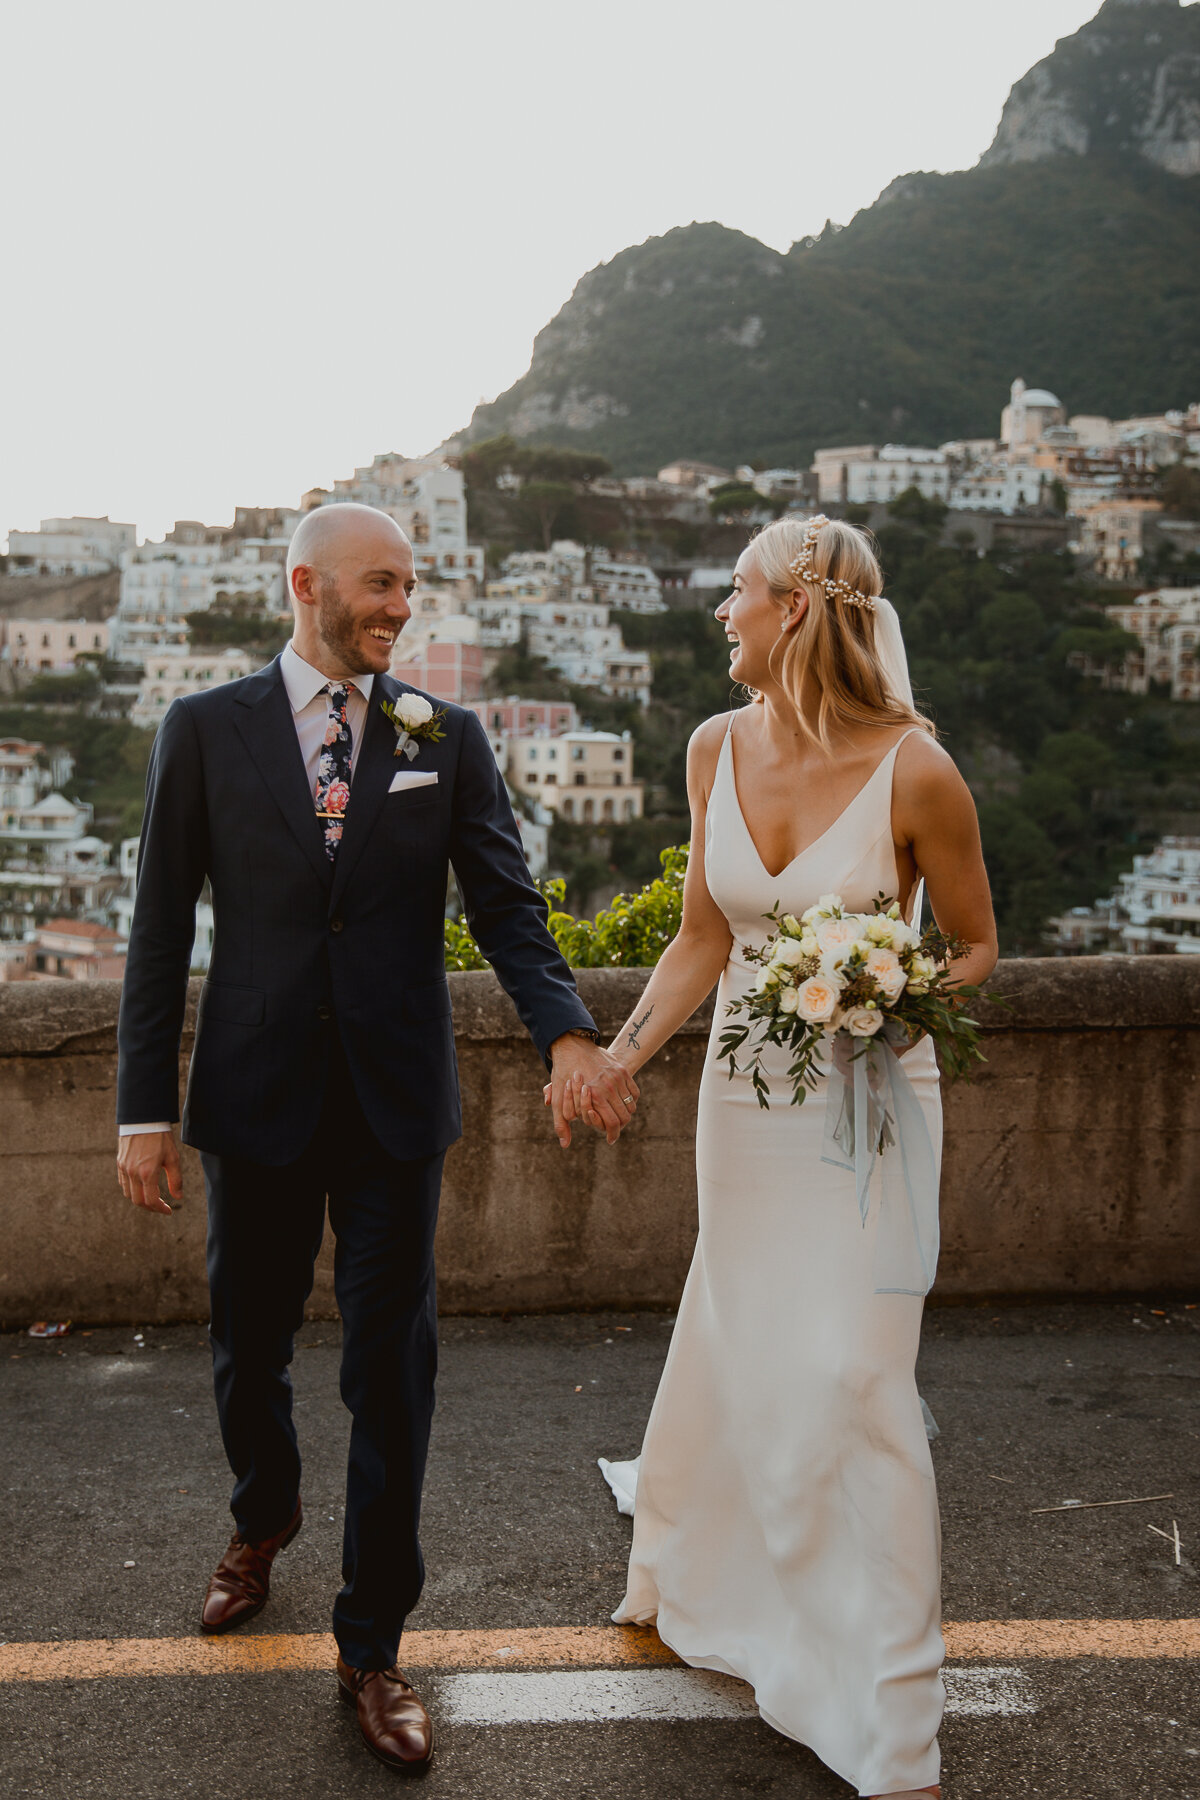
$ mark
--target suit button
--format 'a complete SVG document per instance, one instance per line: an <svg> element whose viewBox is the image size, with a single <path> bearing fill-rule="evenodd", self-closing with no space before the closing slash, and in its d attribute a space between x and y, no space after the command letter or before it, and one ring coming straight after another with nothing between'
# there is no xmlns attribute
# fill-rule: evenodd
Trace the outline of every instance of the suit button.
<svg viewBox="0 0 1200 1800"><path fill-rule="evenodd" d="M343 922L341 918L334 918L330 923L330 930L335 933L340 933L343 928Z"/></svg>
<svg viewBox="0 0 1200 1800"><path fill-rule="evenodd" d="M332 1007L326 1004L321 1004L317 1010L317 1017L323 1022L331 1020L333 1016L333 1011Z"/></svg>

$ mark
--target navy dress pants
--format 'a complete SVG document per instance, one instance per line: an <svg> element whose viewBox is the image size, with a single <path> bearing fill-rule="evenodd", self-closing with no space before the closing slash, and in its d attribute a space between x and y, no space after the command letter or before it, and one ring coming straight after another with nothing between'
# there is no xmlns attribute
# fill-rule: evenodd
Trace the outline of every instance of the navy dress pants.
<svg viewBox="0 0 1200 1800"><path fill-rule="evenodd" d="M235 1480L231 1505L238 1532L252 1541L280 1532L292 1516L300 1490L300 1457L293 1423L290 1365L322 1238L326 1201L336 1241L335 1292L343 1323L341 1395L352 1417L343 1550L343 1586L334 1608L334 1631L342 1656L352 1666L371 1670L395 1663L403 1624L422 1591L424 1568L418 1535L420 1503L434 1400L437 1349L434 1239L444 1153L405 1162L388 1157L366 1125L342 1057L336 1056L315 1136L299 1161L279 1168L207 1153L202 1157L208 1193L208 1265L215 1392L224 1446Z"/></svg>

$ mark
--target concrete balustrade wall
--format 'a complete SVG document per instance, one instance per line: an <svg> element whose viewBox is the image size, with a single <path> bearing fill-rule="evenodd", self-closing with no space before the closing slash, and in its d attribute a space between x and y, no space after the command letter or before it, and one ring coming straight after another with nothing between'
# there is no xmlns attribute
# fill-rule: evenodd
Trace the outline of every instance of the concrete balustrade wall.
<svg viewBox="0 0 1200 1800"><path fill-rule="evenodd" d="M988 1061L973 1081L948 1090L942 1195L943 1251L934 1299L1190 1292L1200 1279L1200 960L1165 958L1008 961L991 984L1011 1009L986 1008ZM673 1306L679 1297L695 1233L693 1146L696 1094L711 1015L709 1002L643 1072L639 1114L614 1149L586 1131L565 1154L554 1140L540 1094L544 1073L510 1003L490 973L451 975L465 1111L464 1137L447 1159L439 1240L441 1308L449 1312ZM125 1202L114 1180L117 983L50 982L0 987L0 1323L17 1327L37 1318L153 1323L206 1316L203 1182L197 1155L185 1150L185 1204L171 1217L148 1215ZM603 1030L615 1033L642 989L644 970L579 971L580 991ZM317 1317L333 1314L331 1245L325 1243L310 1307ZM181 1064L182 1079L189 1051L199 982L193 984Z"/></svg>

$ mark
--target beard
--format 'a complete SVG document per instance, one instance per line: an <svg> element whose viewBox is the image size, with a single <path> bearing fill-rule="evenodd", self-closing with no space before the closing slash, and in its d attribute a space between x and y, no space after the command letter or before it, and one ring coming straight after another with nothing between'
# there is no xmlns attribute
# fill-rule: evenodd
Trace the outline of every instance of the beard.
<svg viewBox="0 0 1200 1800"><path fill-rule="evenodd" d="M318 634L322 642L350 673L363 674L372 672L371 664L366 659L357 637L361 622L340 595L336 578L321 576L317 622Z"/></svg>

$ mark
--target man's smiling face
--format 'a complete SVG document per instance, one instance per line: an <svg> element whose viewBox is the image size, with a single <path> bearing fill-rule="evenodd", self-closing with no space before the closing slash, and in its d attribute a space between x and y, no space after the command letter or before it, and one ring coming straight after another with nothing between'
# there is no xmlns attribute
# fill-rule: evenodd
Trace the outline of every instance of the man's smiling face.
<svg viewBox="0 0 1200 1800"><path fill-rule="evenodd" d="M380 532L377 541L357 545L331 569L320 574L317 585L316 631L328 656L338 662L346 675L387 672L395 640L411 616L410 597L417 584L411 547L397 529L395 538Z"/></svg>
<svg viewBox="0 0 1200 1800"><path fill-rule="evenodd" d="M416 585L413 551L406 535L389 515L363 505L341 504L315 510L299 526L289 553L289 577L296 619L294 642L298 653L333 680L388 671L396 638L411 616L410 599Z"/></svg>

